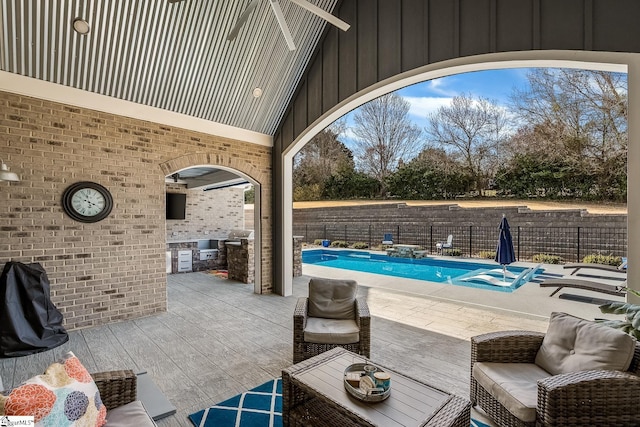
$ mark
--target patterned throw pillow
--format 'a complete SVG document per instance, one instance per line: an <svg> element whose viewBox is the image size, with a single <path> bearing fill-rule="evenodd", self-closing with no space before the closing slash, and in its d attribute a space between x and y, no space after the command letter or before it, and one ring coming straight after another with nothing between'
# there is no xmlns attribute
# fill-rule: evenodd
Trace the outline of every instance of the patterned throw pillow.
<svg viewBox="0 0 640 427"><path fill-rule="evenodd" d="M106 424L106 409L102 402L97 388L90 374L72 352L68 352L61 360L49 366L43 375L33 377L12 390L6 395L0 394L0 415L34 416L36 425L40 427L69 427L73 426L82 427L100 427Z"/></svg>

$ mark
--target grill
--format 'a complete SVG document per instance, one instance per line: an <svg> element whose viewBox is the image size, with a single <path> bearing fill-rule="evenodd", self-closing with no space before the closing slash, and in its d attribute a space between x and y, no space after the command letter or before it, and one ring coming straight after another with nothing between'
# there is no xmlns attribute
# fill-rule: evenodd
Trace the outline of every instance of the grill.
<svg viewBox="0 0 640 427"><path fill-rule="evenodd" d="M232 243L240 243L240 239L247 239L251 240L254 239L254 231L252 230L234 229L229 232L227 239L225 243L227 244Z"/></svg>

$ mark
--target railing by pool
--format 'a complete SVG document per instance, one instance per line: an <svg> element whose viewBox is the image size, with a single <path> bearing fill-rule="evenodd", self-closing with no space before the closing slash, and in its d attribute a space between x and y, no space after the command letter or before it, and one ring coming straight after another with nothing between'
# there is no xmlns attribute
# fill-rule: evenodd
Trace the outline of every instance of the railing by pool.
<svg viewBox="0 0 640 427"><path fill-rule="evenodd" d="M391 224L335 223L337 224L294 224L293 234L304 236L303 241L311 243L318 239L334 241L344 241L349 243L364 242L370 249L380 245L386 233L392 233L394 244L420 245L430 253L436 254L436 243L447 239L447 235L453 235L453 247L461 251L463 256L476 257L483 251L495 251L498 235L498 227ZM531 260L537 254L558 255L566 262L581 261L585 255L596 254L619 256L627 256L627 230L618 228L576 227L534 227L516 226L511 229L517 259L521 261Z"/></svg>

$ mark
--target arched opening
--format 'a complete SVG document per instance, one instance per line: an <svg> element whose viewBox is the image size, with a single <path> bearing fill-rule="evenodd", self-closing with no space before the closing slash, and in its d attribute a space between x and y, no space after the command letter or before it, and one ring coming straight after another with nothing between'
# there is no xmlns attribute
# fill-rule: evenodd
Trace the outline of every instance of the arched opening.
<svg viewBox="0 0 640 427"><path fill-rule="evenodd" d="M436 78L473 71L507 68L554 67L591 69L627 73L629 89L629 148L628 181L631 185L640 175L637 171L635 153L639 148L632 142L636 134L640 133L639 127L634 120L640 101L632 96L635 87L640 83L638 75L639 58L638 54L566 51L532 51L482 55L455 59L425 66L387 79L364 90L343 101L309 126L288 148L282 155L283 166L282 195L283 228L282 235L283 248L282 271L291 271L293 254L291 242L292 226L292 172L293 158L297 152L319 132L351 110L377 97L415 83ZM640 248L637 242L640 235L633 213L639 208L640 194L635 193L629 184L628 199L628 223L629 237L628 253L630 257ZM287 295L292 294L292 278L286 275L282 279L282 294Z"/></svg>
<svg viewBox="0 0 640 427"><path fill-rule="evenodd" d="M253 262L248 268L252 270L254 293L262 294L262 273L261 256L262 252L261 213L261 183L242 171L226 166L207 164L194 164L178 169L169 169L165 183L167 194L185 194L187 191L200 196L190 196L190 202L178 201L175 206L167 206L167 243L197 240L196 252L193 258L200 268L215 268L223 265L215 263L220 259L219 250L225 249L225 243L217 243L221 241L228 243L229 233L232 231L243 230L251 233L253 241ZM187 218L187 209L195 210L198 223L185 230L170 230L169 225L172 220L169 215L178 211L173 218L178 222ZM244 194L248 186L253 186L255 196L254 209L250 213L253 217L247 222L244 217ZM173 272L180 272L175 260L170 260L169 250L167 256L167 273L170 274L169 263L173 261ZM226 213L233 217L228 221L222 221ZM245 227L247 223L252 225L250 230ZM207 206L194 206L200 202ZM183 185L185 190L179 190ZM167 198L167 205L171 200Z"/></svg>

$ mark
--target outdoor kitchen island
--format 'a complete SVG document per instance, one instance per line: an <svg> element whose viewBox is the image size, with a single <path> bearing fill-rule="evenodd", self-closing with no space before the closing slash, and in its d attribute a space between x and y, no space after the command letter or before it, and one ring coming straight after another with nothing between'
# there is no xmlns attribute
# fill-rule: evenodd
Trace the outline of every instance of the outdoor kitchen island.
<svg viewBox="0 0 640 427"><path fill-rule="evenodd" d="M166 244L167 258L167 274L186 272L212 270L228 270L228 279L240 281L244 283L253 283L255 278L254 253L254 230L242 230L234 229L225 237L220 238L168 240Z"/></svg>
<svg viewBox="0 0 640 427"><path fill-rule="evenodd" d="M227 268L226 245L225 247L226 238L221 238L217 239L195 239L173 240L167 241L166 245L167 257L167 274L184 272L201 271L216 269L220 270Z"/></svg>

